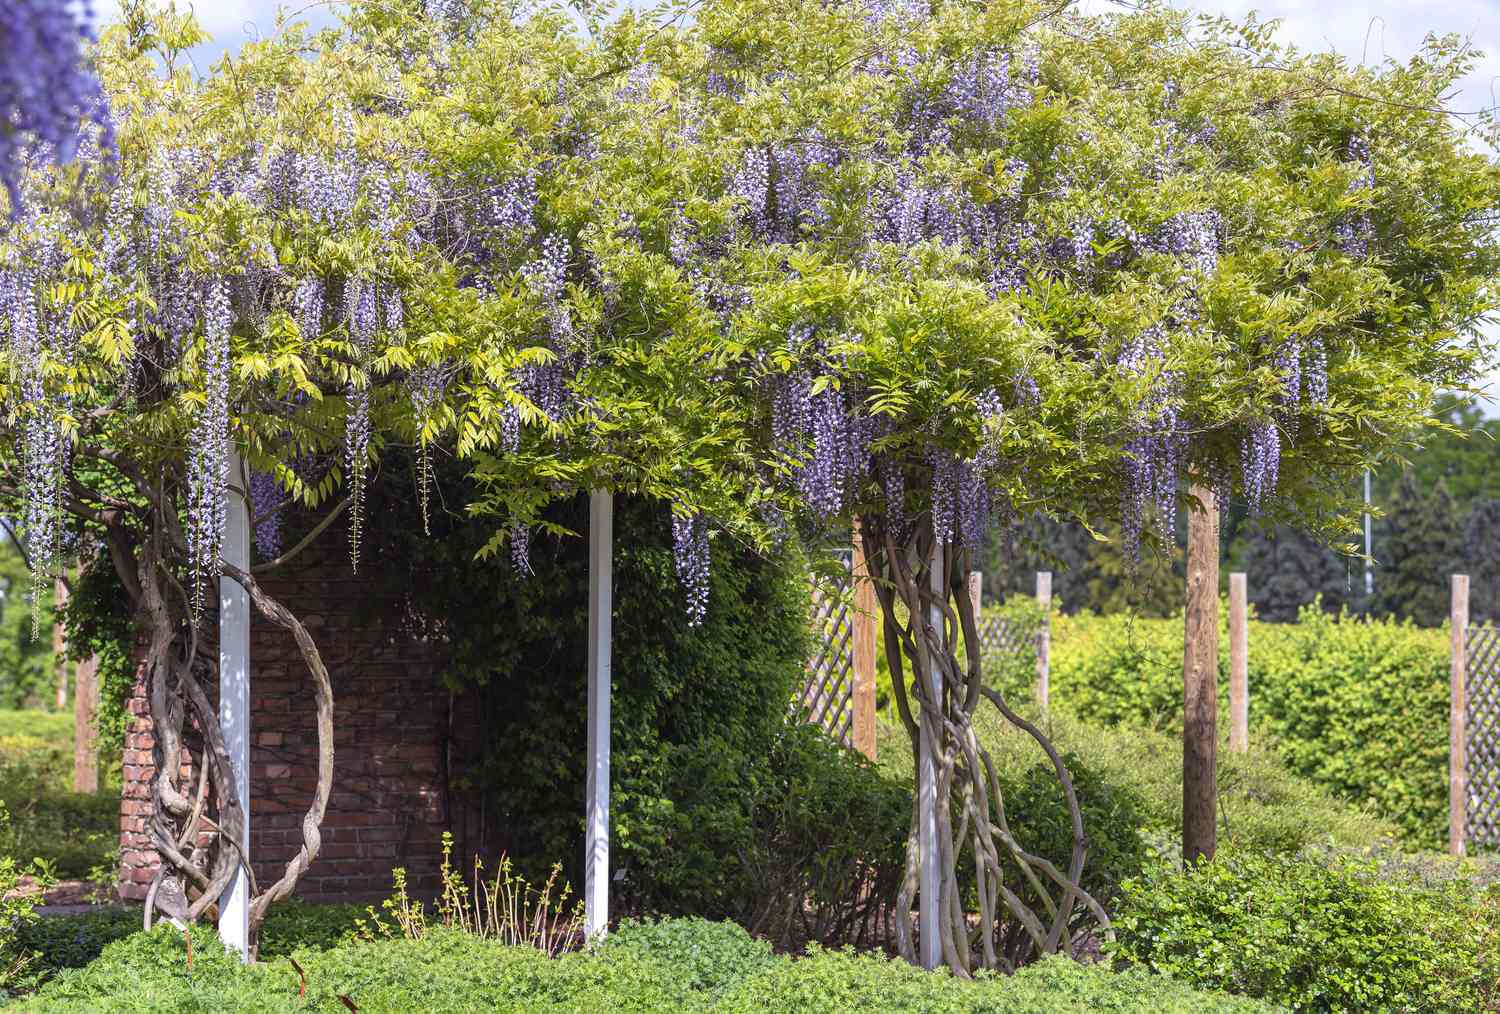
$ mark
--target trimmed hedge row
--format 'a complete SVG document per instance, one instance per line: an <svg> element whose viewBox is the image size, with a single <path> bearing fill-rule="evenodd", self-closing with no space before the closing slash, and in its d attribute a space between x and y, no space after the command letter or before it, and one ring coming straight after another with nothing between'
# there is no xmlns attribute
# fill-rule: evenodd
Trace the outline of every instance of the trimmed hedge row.
<svg viewBox="0 0 1500 1014"><path fill-rule="evenodd" d="M1424 886L1417 877L1351 857L1267 855L1229 851L1184 873L1164 864L1153 865L1140 877L1126 881L1116 918L1117 958L1204 987L1275 999L1298 1010L1463 1012L1500 1011L1500 888L1478 890L1463 876L1437 886Z"/></svg>
<svg viewBox="0 0 1500 1014"><path fill-rule="evenodd" d="M1439 848L1444 840L1447 819L1448 633L1407 624L1330 615L1308 608L1296 624L1251 623L1249 657L1251 738L1272 745L1291 770L1345 800L1366 805L1398 826L1408 844ZM1154 620L1122 616L1054 618L1051 681L1051 705L1095 723L1180 728L1182 708L1182 619ZM1220 633L1220 688L1228 694L1227 634Z"/></svg>
<svg viewBox="0 0 1500 1014"><path fill-rule="evenodd" d="M533 949L508 947L457 932L435 929L422 939L348 943L327 951L301 950L295 958L306 974L305 984L289 960L244 967L222 949L210 928L193 929L191 964L184 935L167 927L111 943L95 963L62 976L8 1008L45 1014L159 1012L345 1011L344 996L363 1014L420 1010L436 1014L482 1010L540 1012L715 1012L719 1014L766 1014L770 1012L884 1012L1044 1014L1103 1011L1149 1014L1248 1014L1276 1009L1259 1002L1194 990L1175 981L1138 970L1122 974L1061 959L1047 959L1012 976L963 981L876 956L813 949L805 959L781 958L733 924L687 920L625 926L602 948L553 960Z"/></svg>

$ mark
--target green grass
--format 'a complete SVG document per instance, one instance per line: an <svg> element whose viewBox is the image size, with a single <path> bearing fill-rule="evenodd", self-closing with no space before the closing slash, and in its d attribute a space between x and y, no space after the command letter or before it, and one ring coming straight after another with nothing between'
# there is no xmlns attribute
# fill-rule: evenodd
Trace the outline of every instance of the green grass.
<svg viewBox="0 0 1500 1014"><path fill-rule="evenodd" d="M38 711L0 710L0 798L10 819L0 824L0 854L27 865L39 859L59 878L81 878L112 870L118 845L119 795L119 764L101 764L101 791L90 795L71 792L73 768L73 717L69 714Z"/></svg>
<svg viewBox="0 0 1500 1014"><path fill-rule="evenodd" d="M71 752L73 738L73 715L68 712L55 712L31 710L0 709L0 739L19 736L30 737L53 743L64 743Z"/></svg>

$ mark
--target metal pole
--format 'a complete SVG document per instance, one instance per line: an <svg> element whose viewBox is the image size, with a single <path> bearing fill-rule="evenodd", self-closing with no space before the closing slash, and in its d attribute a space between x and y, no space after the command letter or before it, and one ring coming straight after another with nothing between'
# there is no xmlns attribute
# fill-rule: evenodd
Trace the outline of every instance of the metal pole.
<svg viewBox="0 0 1500 1014"><path fill-rule="evenodd" d="M856 518L853 537L852 572L854 587L853 642L852 746L872 761L876 759L877 746L876 727L877 624L880 616L875 590L864 554L859 522Z"/></svg>
<svg viewBox="0 0 1500 1014"><path fill-rule="evenodd" d="M612 605L612 493L596 489L591 493L589 545L587 737L588 765L586 794L585 929L590 939L607 933L609 921L609 850L610 736Z"/></svg>
<svg viewBox="0 0 1500 1014"><path fill-rule="evenodd" d="M1364 552L1365 556L1364 571L1364 581L1365 595L1367 600L1371 598L1373 594L1372 543L1372 523L1370 511L1371 498L1371 471L1367 468L1364 472L1363 490L1365 510L1363 518L1364 532Z"/></svg>
<svg viewBox="0 0 1500 1014"><path fill-rule="evenodd" d="M1041 571L1036 573L1036 598L1041 614L1040 624L1037 631L1035 648L1036 652L1037 677L1035 693L1038 705L1044 712L1050 707L1050 620L1052 596L1052 572Z"/></svg>
<svg viewBox="0 0 1500 1014"><path fill-rule="evenodd" d="M920 957L924 969L934 969L942 963L939 905L941 882L938 847L935 744L932 739L932 723L925 713L920 720L918 790L919 818L919 883ZM938 604L946 600L946 576L943 546L935 540L929 560L929 589L935 598L927 619L941 639L944 631L944 613ZM935 653L929 652L927 666L933 697L933 701L923 703L924 711L929 706L940 711L942 707L943 685L941 663Z"/></svg>
<svg viewBox="0 0 1500 1014"><path fill-rule="evenodd" d="M249 600L246 591L233 579L222 577L218 580L220 614L219 719L233 774L236 791L244 813L243 840L239 843L244 855L249 856L251 816L251 803L248 776L250 727L249 662ZM219 934L226 947L238 953L243 961L249 961L249 886L246 872L241 864L220 899ZM224 560L246 571L250 566L250 537L247 505L241 491L232 487L227 493L225 533L221 550ZM230 450L228 466L232 486L244 487L244 479L237 450Z"/></svg>

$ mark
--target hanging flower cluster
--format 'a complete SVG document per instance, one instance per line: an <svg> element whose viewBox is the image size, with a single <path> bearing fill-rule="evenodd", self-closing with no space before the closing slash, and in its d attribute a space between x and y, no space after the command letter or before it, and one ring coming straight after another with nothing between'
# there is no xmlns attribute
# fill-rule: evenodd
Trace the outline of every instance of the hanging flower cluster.
<svg viewBox="0 0 1500 1014"><path fill-rule="evenodd" d="M104 133L99 145L106 150L112 148L112 128L99 81L84 61L83 50L91 38L91 12L86 3L80 11L59 0L9 0L0 6L0 50L6 57L0 64L0 156L0 181L9 196L12 219L22 214L23 162L36 158L63 163L70 161L87 136L81 125L86 116Z"/></svg>
<svg viewBox="0 0 1500 1014"><path fill-rule="evenodd" d="M187 524L188 549L194 577L195 607L200 609L205 583L217 577L227 515L230 449L229 399L230 387L230 335L233 319L227 284L220 278L204 281L202 288L203 371L205 378L204 404L194 428L190 448Z"/></svg>

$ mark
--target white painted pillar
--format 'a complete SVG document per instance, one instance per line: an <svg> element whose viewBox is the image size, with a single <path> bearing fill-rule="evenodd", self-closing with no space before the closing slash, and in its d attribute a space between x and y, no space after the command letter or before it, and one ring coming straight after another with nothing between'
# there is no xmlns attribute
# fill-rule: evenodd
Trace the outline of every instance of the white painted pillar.
<svg viewBox="0 0 1500 1014"><path fill-rule="evenodd" d="M918 790L919 818L919 874L918 891L920 930L920 959L924 968L934 969L942 963L941 935L938 931L941 882L937 829L937 770L935 750L928 724L924 719L919 726L919 767ZM929 590L942 602L946 595L946 576L942 546L935 543L929 562ZM927 665L935 698L932 707L940 709L943 693L943 678L939 658L929 651ZM944 617L941 608L935 605L929 610L928 620L942 638L944 630Z"/></svg>
<svg viewBox="0 0 1500 1014"><path fill-rule="evenodd" d="M587 738L588 766L586 795L585 920L587 935L592 938L608 932L610 869L609 863L610 723L611 689L612 537L613 509L611 492L596 489L591 493L589 541Z"/></svg>
<svg viewBox="0 0 1500 1014"><path fill-rule="evenodd" d="M245 813L244 838L239 844L247 857L249 853L250 803L248 775L250 726L249 665L249 597L236 581L223 577L219 581L220 631L220 691L219 718L234 774L235 787ZM219 934L226 947L239 952L243 961L249 958L249 883L244 869L240 868L220 899ZM227 561L247 571L250 565L248 508L243 496L232 489L227 495L227 513L222 554ZM241 487L246 485L237 451L230 449L229 469L231 485Z"/></svg>

